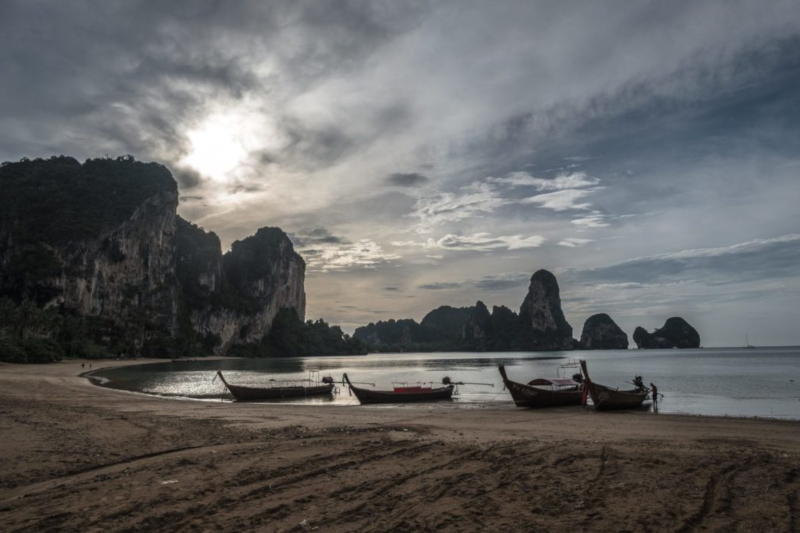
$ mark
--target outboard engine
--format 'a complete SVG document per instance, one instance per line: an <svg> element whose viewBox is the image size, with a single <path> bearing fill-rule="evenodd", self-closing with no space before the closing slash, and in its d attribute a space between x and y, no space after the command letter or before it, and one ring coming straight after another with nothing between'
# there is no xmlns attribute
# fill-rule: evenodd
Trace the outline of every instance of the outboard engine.
<svg viewBox="0 0 800 533"><path fill-rule="evenodd" d="M333 377L329 376L325 376L320 380L325 384L333 384L334 382L334 381Z"/></svg>
<svg viewBox="0 0 800 533"><path fill-rule="evenodd" d="M451 383L451 378L450 378L447 376L446 376L442 378L442 384L446 385L450 385Z"/></svg>
<svg viewBox="0 0 800 533"><path fill-rule="evenodd" d="M583 383L583 377L581 373L577 373L572 376L573 381L577 382L578 383Z"/></svg>

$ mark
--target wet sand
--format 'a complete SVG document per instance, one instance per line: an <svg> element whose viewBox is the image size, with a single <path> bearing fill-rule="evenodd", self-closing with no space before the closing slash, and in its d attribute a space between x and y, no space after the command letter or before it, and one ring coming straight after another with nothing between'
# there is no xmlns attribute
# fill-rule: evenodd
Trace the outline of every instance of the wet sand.
<svg viewBox="0 0 800 533"><path fill-rule="evenodd" d="M0 365L0 529L13 532L256 531L382 532L459 531L797 532L800 527L800 422L627 413L597 413L577 407L537 411L516 409L511 403L488 407L382 407L245 404L172 400L96 387L81 376L80 360L52 365L32 366ZM93 361L94 368L128 363Z"/></svg>

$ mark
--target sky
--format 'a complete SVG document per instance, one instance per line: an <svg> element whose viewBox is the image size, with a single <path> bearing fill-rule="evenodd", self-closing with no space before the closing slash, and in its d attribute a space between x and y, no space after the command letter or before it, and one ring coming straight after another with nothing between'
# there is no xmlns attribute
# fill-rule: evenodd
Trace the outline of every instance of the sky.
<svg viewBox="0 0 800 533"><path fill-rule="evenodd" d="M307 319L320 317L347 330L388 318L420 318L438 305L504 305L518 311L533 272L543 267L557 274L566 316L578 338L586 317L606 311L630 336L637 325L651 330L672 316L682 316L699 330L704 346L761 345L800 345L800 5L795 1L718 1L478 2L468 1L120 1L0 0L0 161L68 154L79 159L127 154L168 166L180 184L180 215L219 235L224 247L266 225L286 230L306 262Z"/></svg>

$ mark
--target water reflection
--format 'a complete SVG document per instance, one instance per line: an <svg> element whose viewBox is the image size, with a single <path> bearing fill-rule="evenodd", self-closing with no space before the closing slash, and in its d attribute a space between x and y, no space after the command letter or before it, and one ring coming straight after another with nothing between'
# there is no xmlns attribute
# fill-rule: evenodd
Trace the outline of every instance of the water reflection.
<svg viewBox="0 0 800 533"><path fill-rule="evenodd" d="M535 377L554 377L559 365L575 357L587 359L593 379L605 385L624 388L634 375L641 375L649 382L654 382L664 396L659 403L661 413L679 413L746 416L759 416L800 419L800 351L796 347L752 350L678 350L586 352L562 352L390 354L344 357L279 358L262 360L221 360L141 365L96 371L94 377L106 380L105 386L166 396L202 399L231 399L218 380L213 381L216 371L222 369L231 383L255 386L263 385L268 379L299 379L307 377L309 370L320 370L322 375L332 375L341 389L341 394L331 397L283 400L289 403L309 403L325 405L354 405L358 403L341 384L342 373L347 372L354 381L374 382L378 389L390 389L392 382L423 383L428 382L439 383L445 375L456 381L491 383L495 387L459 386L459 395L452 403L463 406L511 401L508 393L504 391L496 365L504 363L511 379L526 382ZM568 369L566 375L575 373Z"/></svg>

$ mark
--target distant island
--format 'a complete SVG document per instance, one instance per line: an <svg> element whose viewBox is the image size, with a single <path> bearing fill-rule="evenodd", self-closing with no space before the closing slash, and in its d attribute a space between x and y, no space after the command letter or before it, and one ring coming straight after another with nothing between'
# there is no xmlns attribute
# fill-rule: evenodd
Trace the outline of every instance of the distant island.
<svg viewBox="0 0 800 533"><path fill-rule="evenodd" d="M442 306L428 313L420 323L410 319L380 321L356 329L353 336L375 352L446 351L534 351L628 349L629 345L628 335L605 313L593 315L586 320L579 340L574 339L572 326L566 321L561 305L560 290L555 276L547 270L539 270L532 275L528 289L518 314L504 306L494 306L491 313L483 302L479 301L472 307L457 308ZM667 320L665 326L649 335L642 327L636 329L634 340L639 348L697 348L700 344L699 333L681 318L675 317Z"/></svg>
<svg viewBox="0 0 800 533"><path fill-rule="evenodd" d="M142 163L129 156L112 159L90 159L82 164L69 156L4 163L0 167L0 304L0 360L16 362L50 362L66 357L172 357L222 354L245 356L355 354L367 352L361 343L321 320L305 322L304 262L285 233L278 228L261 228L252 236L234 243L228 253L222 255L219 237L177 216L178 186L167 168L157 163Z"/></svg>
<svg viewBox="0 0 800 533"><path fill-rule="evenodd" d="M689 324L683 319L679 317L673 317L668 319L662 328L657 329L652 333L648 333L644 328L638 327L634 330L633 338L638 348L645 349L684 348L698 348L700 345L700 337L698 332Z"/></svg>

